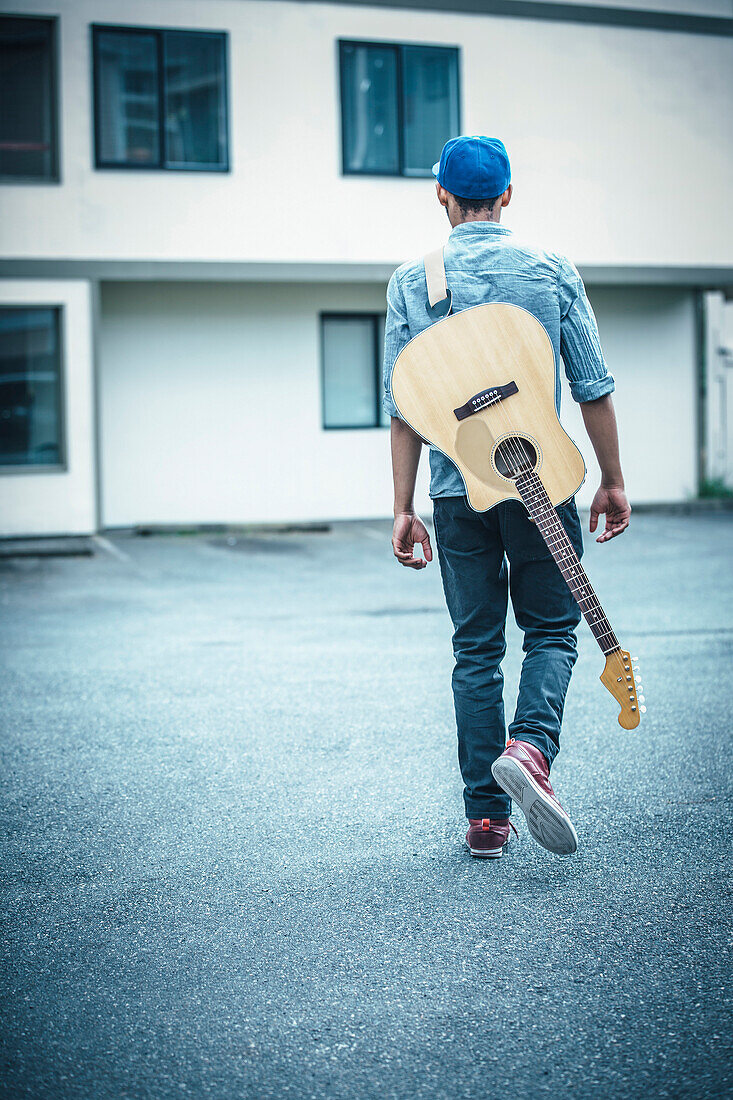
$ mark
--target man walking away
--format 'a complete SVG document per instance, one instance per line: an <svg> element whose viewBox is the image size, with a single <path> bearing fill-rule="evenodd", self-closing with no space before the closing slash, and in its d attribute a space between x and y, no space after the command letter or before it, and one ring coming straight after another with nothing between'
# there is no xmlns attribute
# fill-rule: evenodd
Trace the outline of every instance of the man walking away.
<svg viewBox="0 0 733 1100"><path fill-rule="evenodd" d="M449 459L433 448L429 449L435 536L446 602L452 620L455 663L452 680L469 849L474 857L500 857L509 838L510 794L519 782L528 794L521 803L531 834L550 851L568 855L578 848L575 828L555 795L548 775L559 746L565 696L577 654L575 632L581 613L542 538L520 501L507 501L482 514L470 509L459 471ZM559 410L561 358L574 400L580 403L584 423L601 468L601 482L591 506L590 531L595 533L600 515L605 515L605 528L596 541L604 543L626 530L630 514L619 457L617 429L611 394L615 385L603 358L596 321L579 274L569 259L519 240L499 219L513 197L509 162L503 142L488 137L459 137L447 142L434 169L438 202L445 208L452 228L443 256L454 312L489 302L507 302L527 309L543 324L553 345L556 371L556 404ZM436 320L428 303L424 262L419 260L401 266L389 280L385 339L383 407L390 416L394 491L393 553L404 567L420 570L433 558L428 530L414 511L414 487L423 442L399 416L391 394L391 372L401 348ZM516 707L506 746L502 671L508 597L524 637L524 657ZM574 499L556 509L577 553L582 554L582 536ZM539 802L553 826L547 832L536 829L529 808ZM414 556L415 544L422 544L424 558Z"/></svg>

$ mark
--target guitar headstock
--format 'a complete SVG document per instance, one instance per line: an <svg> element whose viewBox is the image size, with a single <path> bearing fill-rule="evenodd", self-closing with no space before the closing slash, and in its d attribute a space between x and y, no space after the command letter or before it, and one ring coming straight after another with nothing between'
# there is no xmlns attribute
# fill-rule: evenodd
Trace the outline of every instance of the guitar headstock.
<svg viewBox="0 0 733 1100"><path fill-rule="evenodd" d="M635 668L628 652L619 649L607 654L605 668L600 677L602 683L617 701L620 707L618 722L624 729L634 729L639 725L641 714L645 712L644 697L641 693L641 683L638 673L638 667Z"/></svg>

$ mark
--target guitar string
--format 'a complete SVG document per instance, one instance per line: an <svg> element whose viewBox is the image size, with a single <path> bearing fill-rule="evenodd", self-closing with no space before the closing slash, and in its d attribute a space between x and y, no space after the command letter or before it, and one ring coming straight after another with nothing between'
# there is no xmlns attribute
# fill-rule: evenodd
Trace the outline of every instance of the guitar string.
<svg viewBox="0 0 733 1100"><path fill-rule="evenodd" d="M571 574L572 580L580 593L584 588L588 591L579 598L559 562L558 567L589 625L594 637L603 650L601 639L606 638L616 643L610 650L604 652L611 652L620 647L600 602L569 538L535 469L522 470L527 458L521 447L515 440L523 437L509 434L499 445L505 444L510 456L515 462L519 471L517 478L512 479L517 488L520 476L535 477L539 486L527 494L531 503L542 505L539 515L545 520L548 527L553 528L554 546L541 530L551 552L557 552L559 556L569 558L570 563L566 568ZM502 398L495 399L484 407L498 406L498 416L507 432L515 431L507 413L501 408ZM596 635L593 627L607 625L609 629ZM600 613L601 621L590 617L592 610ZM581 577L573 576L573 571L580 569ZM565 555L560 554L561 547L566 551ZM520 488L520 496L527 507ZM582 603L587 603L589 607L583 608Z"/></svg>
<svg viewBox="0 0 733 1100"><path fill-rule="evenodd" d="M576 552L536 469L533 464L531 469L518 474L513 480L528 511L530 504L539 504L536 520L540 528L539 518L546 520L549 529L554 529L554 547L545 531L539 528L554 558L556 551L560 557L560 547L570 550L568 569L573 580L581 591L584 586L591 594L581 598L590 605L586 610L556 557L556 563L581 610L597 643L606 657L613 653L622 653L620 645ZM526 454L515 440L523 437L507 433L506 440L502 440L517 466L520 471L527 461ZM507 412L501 408L497 411L502 425L508 433L515 432ZM594 602L602 621L591 621L589 615ZM528 491L525 498L518 484L521 477L526 477ZM598 635L593 629L599 625L605 625L609 628ZM572 573L577 567L583 576L579 579ZM612 646L607 649L601 640L608 639ZM500 397L493 404L501 405ZM635 679L631 681L637 691Z"/></svg>
<svg viewBox="0 0 733 1100"><path fill-rule="evenodd" d="M521 470L527 458L519 444L514 441L521 436L508 435L499 445L506 444L507 448L518 467L518 476L513 481L516 486L520 477L536 475L539 488L535 487L527 493L531 503L540 503L543 507L542 518L548 520L548 525L556 527L552 534L558 550L561 545L570 551L570 570L578 567L585 572L561 522L557 516L541 481L534 468L529 470ZM515 431L507 414L499 407L497 411L505 429L509 432ZM600 610L600 604L586 575L587 584ZM501 406L500 400L492 403ZM543 493L549 507L545 506ZM520 495L524 503L524 497L520 489ZM582 578L579 583L579 587L583 586Z"/></svg>
<svg viewBox="0 0 733 1100"><path fill-rule="evenodd" d="M559 547L567 548L566 552L577 565L582 575L580 579L571 572L577 568L575 564L571 564L568 569L577 588L577 592L569 585L601 648L604 638L610 643L610 648L603 650L607 653L619 648L619 643L588 577L580 562L559 518L555 512L550 499L539 477L535 474L539 488L536 491L536 496L543 506L552 526L556 529L556 539ZM567 583L568 579L563 568L559 566ZM588 590L588 594L583 594L583 589ZM587 608L582 605L588 603Z"/></svg>
<svg viewBox="0 0 733 1100"><path fill-rule="evenodd" d="M541 481L535 470L523 469L528 458L514 438L509 435L502 441L517 467L517 477L513 479L523 502L529 511L532 504L538 505L537 514L538 525L550 551L561 559L557 563L564 578L570 587L584 614L590 615L594 610L605 618L599 601L592 587L562 524L554 511ZM511 424L501 411L500 417L505 427L511 429ZM603 625L595 618L588 624L594 626ZM522 477L527 479L524 486L520 487L519 483ZM536 485L532 480L534 474Z"/></svg>
<svg viewBox="0 0 733 1100"><path fill-rule="evenodd" d="M621 648L598 598L563 525L533 464L531 469L519 473L513 480L528 511L529 506L518 484L520 477L526 477L529 504L539 504L536 522L539 528L539 517L546 521L547 528L554 529L555 546L552 545L544 530L540 531L554 557L556 551L561 558L560 547L564 548L571 564L567 568L579 590L586 588L590 595L582 597L583 602L589 603L588 609L583 608L581 600L569 582L564 569L556 559L556 563L581 610L597 643L606 657L615 652L621 652ZM508 435L502 442L517 465L517 470L521 471L527 460L526 453L516 440L523 438L509 433L516 432L507 413L500 407L497 412ZM601 622L591 620L589 616L594 604L601 617ZM597 635L593 627L606 625L609 629ZM611 648L605 649L602 638L608 638L611 642ZM484 406L501 405L502 397ZM580 569L581 578L572 575L575 569Z"/></svg>
<svg viewBox="0 0 733 1100"><path fill-rule="evenodd" d="M619 648L619 644L595 592L585 572L536 470L526 470L527 456L513 440L518 437L507 436L503 442L520 471L515 481L525 506L530 510L532 505L537 505L536 521L562 575L587 621L593 635L605 655ZM512 428L502 410L501 419L506 427ZM526 481L523 487L518 484L523 477Z"/></svg>

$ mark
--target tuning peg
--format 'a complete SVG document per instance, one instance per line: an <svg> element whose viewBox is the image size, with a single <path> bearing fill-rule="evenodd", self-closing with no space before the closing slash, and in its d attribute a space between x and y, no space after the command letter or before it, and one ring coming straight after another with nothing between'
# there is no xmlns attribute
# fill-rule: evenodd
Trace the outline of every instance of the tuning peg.
<svg viewBox="0 0 733 1100"><path fill-rule="evenodd" d="M636 662L640 659L636 656L635 656L631 658L632 662Z"/></svg>
<svg viewBox="0 0 733 1100"><path fill-rule="evenodd" d="M647 708L643 705L639 708L641 713L646 713Z"/></svg>
<svg viewBox="0 0 733 1100"><path fill-rule="evenodd" d="M644 703L645 702L645 698L643 694L639 694L637 697L640 703Z"/></svg>

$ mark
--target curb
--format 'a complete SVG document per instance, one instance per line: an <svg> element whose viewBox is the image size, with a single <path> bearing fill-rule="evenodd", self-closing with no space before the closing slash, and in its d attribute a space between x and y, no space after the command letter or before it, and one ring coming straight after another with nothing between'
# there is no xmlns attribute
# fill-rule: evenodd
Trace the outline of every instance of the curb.
<svg viewBox="0 0 733 1100"><path fill-rule="evenodd" d="M95 553L92 537L64 536L60 537L40 537L20 539L7 538L0 540L0 560L19 557L68 557L91 556Z"/></svg>

